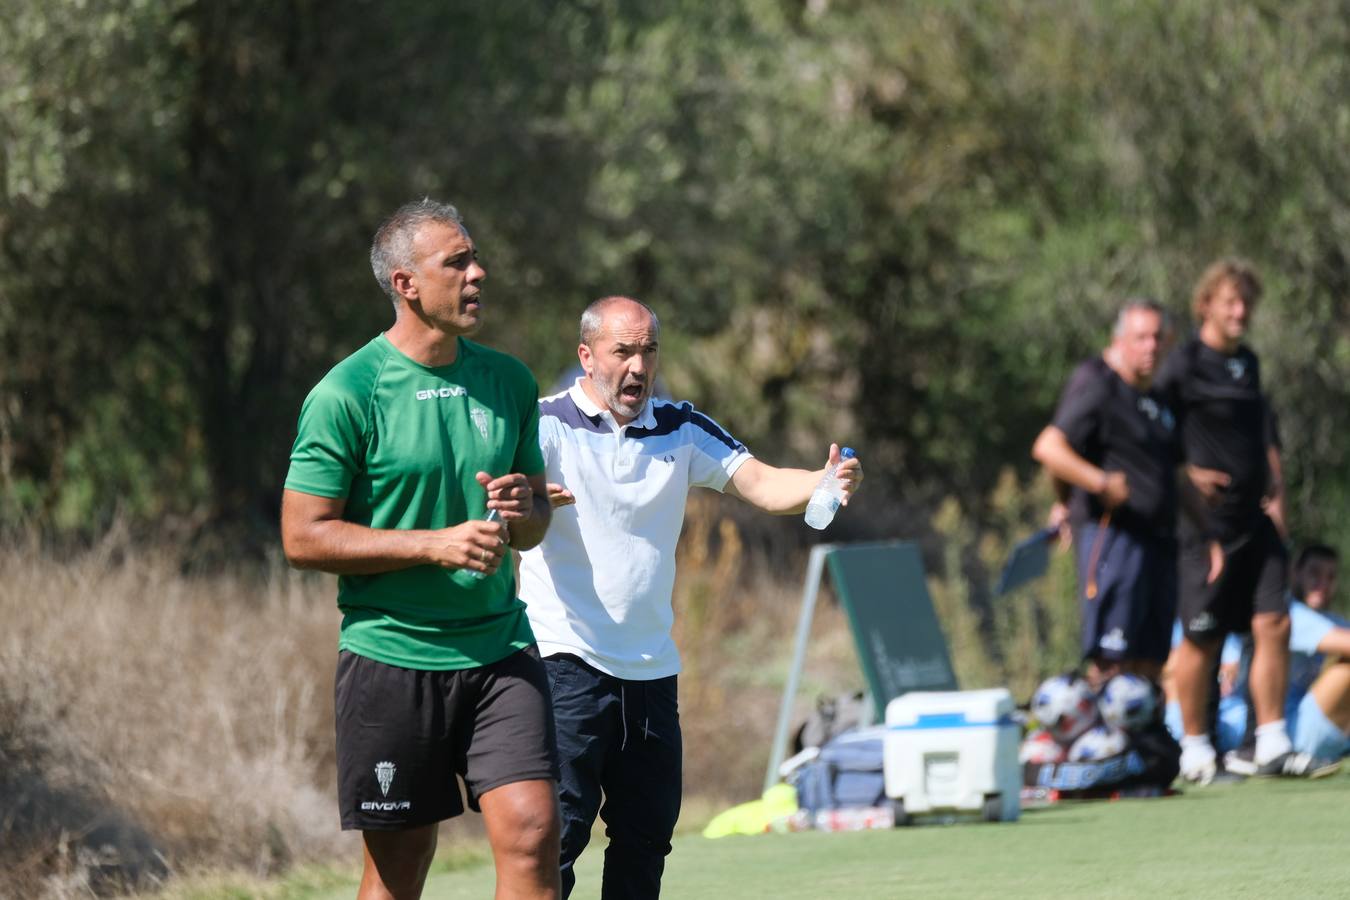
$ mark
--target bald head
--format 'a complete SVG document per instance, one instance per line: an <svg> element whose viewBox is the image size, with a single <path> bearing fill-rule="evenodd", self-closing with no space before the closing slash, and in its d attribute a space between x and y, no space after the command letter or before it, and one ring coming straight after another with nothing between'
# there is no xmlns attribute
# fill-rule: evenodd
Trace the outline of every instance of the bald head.
<svg viewBox="0 0 1350 900"><path fill-rule="evenodd" d="M628 297L613 296L600 299L591 304L582 315L578 357L586 376L582 383L583 389L597 405L608 408L620 425L626 425L641 414L651 395L658 361L659 323L653 311L643 303Z"/></svg>
<svg viewBox="0 0 1350 900"><path fill-rule="evenodd" d="M610 321L633 316L640 319L645 317L652 337L659 336L659 321L653 310L644 303L629 297L615 295L601 298L591 303L582 314L580 322L580 342L594 349L595 341L604 334Z"/></svg>

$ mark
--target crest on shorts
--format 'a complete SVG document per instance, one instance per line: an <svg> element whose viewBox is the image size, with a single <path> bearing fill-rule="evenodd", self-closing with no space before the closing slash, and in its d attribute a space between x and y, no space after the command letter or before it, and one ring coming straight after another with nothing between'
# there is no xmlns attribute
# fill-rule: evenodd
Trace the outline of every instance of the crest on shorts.
<svg viewBox="0 0 1350 900"><path fill-rule="evenodd" d="M1128 643L1121 628L1114 628L1100 638L1099 645L1102 649L1113 652L1122 653L1128 649Z"/></svg>
<svg viewBox="0 0 1350 900"><path fill-rule="evenodd" d="M1188 624L1189 630L1193 632L1200 633L1208 632L1217 628L1218 623L1215 617L1206 610L1190 620Z"/></svg>
<svg viewBox="0 0 1350 900"><path fill-rule="evenodd" d="M489 440L488 421L487 414L482 408L474 407L470 410L470 415L484 440Z"/></svg>
<svg viewBox="0 0 1350 900"><path fill-rule="evenodd" d="M380 761L375 766L375 773L383 796L387 796L393 780L396 768L393 762L386 761Z"/></svg>
<svg viewBox="0 0 1350 900"><path fill-rule="evenodd" d="M1235 357L1227 360L1226 365L1228 371L1233 380L1241 380L1246 371L1246 365L1244 361Z"/></svg>

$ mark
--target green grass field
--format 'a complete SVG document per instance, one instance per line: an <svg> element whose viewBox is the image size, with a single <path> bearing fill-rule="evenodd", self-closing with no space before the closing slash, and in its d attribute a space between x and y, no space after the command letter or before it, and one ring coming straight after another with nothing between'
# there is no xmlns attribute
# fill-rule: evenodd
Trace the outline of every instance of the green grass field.
<svg viewBox="0 0 1350 900"><path fill-rule="evenodd" d="M1005 898L1084 897L1102 898L1179 897L1197 898L1350 896L1350 774L1317 781L1259 780L1189 790L1179 797L1146 800L1072 802L1026 812L1019 823L939 825L854 833L804 833L706 839L693 835L677 837L664 879L663 898L670 900L759 897L845 900L850 897L883 898L964 896ZM424 896L428 900L491 897L494 882L491 864L487 862L431 875ZM576 898L599 897L601 851L593 844L579 864ZM310 897L354 897L354 884Z"/></svg>

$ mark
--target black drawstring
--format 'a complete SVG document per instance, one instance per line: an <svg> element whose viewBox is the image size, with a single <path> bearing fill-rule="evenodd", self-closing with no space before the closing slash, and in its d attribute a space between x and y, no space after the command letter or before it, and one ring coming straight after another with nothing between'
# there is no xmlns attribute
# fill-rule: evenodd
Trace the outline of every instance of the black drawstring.
<svg viewBox="0 0 1350 900"><path fill-rule="evenodd" d="M643 738L645 742L649 736L649 723L650 719L649 708L648 686L647 682L643 682L643 711L644 715L643 732Z"/></svg>
<svg viewBox="0 0 1350 900"><path fill-rule="evenodd" d="M641 685L642 696L641 700L643 716L643 723L642 738L645 742L650 736L650 721L648 687L648 683L644 681ZM627 682L620 680L621 718L623 731L620 750L626 749L628 735L626 707L626 694Z"/></svg>
<svg viewBox="0 0 1350 900"><path fill-rule="evenodd" d="M628 733L627 728L626 705L626 682L620 680L621 715L622 730L621 750L626 748Z"/></svg>

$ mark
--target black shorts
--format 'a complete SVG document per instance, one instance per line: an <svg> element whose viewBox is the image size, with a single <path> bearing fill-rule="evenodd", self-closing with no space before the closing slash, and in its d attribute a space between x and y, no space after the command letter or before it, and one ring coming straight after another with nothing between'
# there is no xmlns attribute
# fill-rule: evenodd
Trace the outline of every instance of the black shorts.
<svg viewBox="0 0 1350 900"><path fill-rule="evenodd" d="M1224 544L1224 568L1214 584L1206 584L1210 567L1209 544L1201 539L1189 538L1183 543L1181 555L1179 616L1186 636L1198 642L1209 643L1231 632L1244 633L1250 631L1252 616L1257 613L1287 613L1289 608L1288 589L1289 553L1269 517L1262 516L1251 532Z"/></svg>
<svg viewBox="0 0 1350 900"><path fill-rule="evenodd" d="M1172 626L1177 606L1177 552L1174 538L1137 534L1131 531L1093 522L1078 527L1074 535L1079 577L1079 599L1082 618L1081 643L1084 659L1165 661L1169 653ZM1089 584L1095 585L1095 595L1087 597Z"/></svg>
<svg viewBox="0 0 1350 900"><path fill-rule="evenodd" d="M470 807L478 811L478 798L494 788L517 781L559 778L555 730L546 671L536 648L532 646L491 664L463 670L425 671L387 665L347 651L340 651L335 682L339 806L343 830L396 830L417 827L457 816L465 811L455 775L464 779Z"/></svg>

